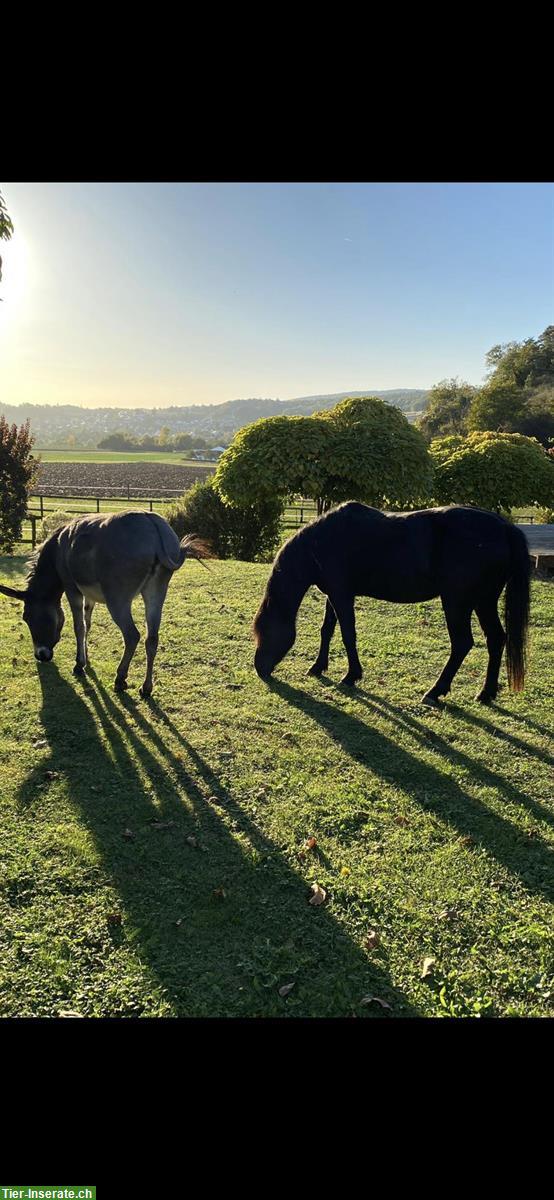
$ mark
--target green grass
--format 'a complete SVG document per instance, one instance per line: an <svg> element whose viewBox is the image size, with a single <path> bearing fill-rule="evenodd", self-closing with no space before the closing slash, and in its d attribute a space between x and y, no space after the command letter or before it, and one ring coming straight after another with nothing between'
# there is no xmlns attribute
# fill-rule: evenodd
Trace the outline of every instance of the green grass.
<svg viewBox="0 0 554 1200"><path fill-rule="evenodd" d="M55 450L41 450L35 447L34 454L44 462L74 463L79 462L88 463L149 462L156 462L172 465L188 465L196 467L209 467L213 469L215 463L204 463L186 456L185 452L122 452L95 450L88 451L80 450L69 451Z"/></svg>
<svg viewBox="0 0 554 1200"><path fill-rule="evenodd" d="M0 1016L55 1015L66 1011L95 1016L355 1016L360 1017L554 1016L552 713L554 589L550 583L533 583L532 656L528 687L523 695L500 694L499 703L484 711L472 698L486 667L482 634L456 680L451 698L441 711L427 710L418 701L446 659L447 638L439 603L403 607L360 600L358 626L365 680L353 695L339 688L345 653L336 637L327 678L319 682L305 674L317 648L323 602L318 592L308 594L300 612L298 640L269 687L257 679L252 666L251 620L267 578L267 566L215 562L210 573L190 562L172 581L164 613L152 704L137 698L144 667L142 644L131 669L131 690L123 697L111 690L121 639L104 608L95 609L91 641L93 669L84 683L73 679L74 641L69 619L52 665L37 666L17 603L2 598L0 609L1 952ZM23 561L0 560L0 580L21 578ZM314 882L328 893L321 908L307 903ZM426 957L435 959L431 975L421 978ZM317 847L302 852L307 837L316 837ZM278 989L295 983L286 997Z"/></svg>

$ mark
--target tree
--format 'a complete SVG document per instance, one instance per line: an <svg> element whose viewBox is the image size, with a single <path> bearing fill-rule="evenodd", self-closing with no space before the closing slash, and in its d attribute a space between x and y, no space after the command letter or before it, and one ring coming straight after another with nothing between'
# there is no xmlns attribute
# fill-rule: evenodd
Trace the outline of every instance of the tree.
<svg viewBox="0 0 554 1200"><path fill-rule="evenodd" d="M472 432L465 438L451 438L434 441L429 450L435 463L435 497L439 504L469 504L492 511L510 511L512 507L530 505L550 507L554 502L554 462L537 441L519 434L487 432Z"/></svg>
<svg viewBox="0 0 554 1200"><path fill-rule="evenodd" d="M490 369L488 382L476 395L471 405L468 422L469 430L494 430L520 433L538 438L545 446L553 435L554 423L554 326L548 326L537 339L530 338L521 343L514 342L493 347L486 357Z"/></svg>
<svg viewBox="0 0 554 1200"><path fill-rule="evenodd" d="M467 430L467 419L471 404L478 389L466 382L453 378L449 380L443 380L432 388L429 393L429 401L425 412L416 426L429 443L434 438L455 434L465 434Z"/></svg>
<svg viewBox="0 0 554 1200"><path fill-rule="evenodd" d="M468 420L468 431L490 431L519 432L518 425L524 415L525 401L524 392L512 381L499 378L491 381L477 393L471 405Z"/></svg>
<svg viewBox="0 0 554 1200"><path fill-rule="evenodd" d="M0 192L0 240L7 241L11 239L14 231L13 224L7 212L4 200ZM2 278L2 259L0 256L0 282Z"/></svg>
<svg viewBox="0 0 554 1200"><path fill-rule="evenodd" d="M319 513L331 505L353 498L380 507L414 506L428 495L431 481L431 463L423 437L406 419L399 410L373 397L343 400L331 410L307 417L283 416L261 419L239 431L220 460L213 482L225 502L238 507L264 499L287 498L299 495L316 499Z"/></svg>
<svg viewBox="0 0 554 1200"><path fill-rule="evenodd" d="M28 421L18 428L15 424L9 426L4 417L0 415L0 553L11 553L21 534L21 525L27 510L28 494L39 465L32 456L32 439Z"/></svg>

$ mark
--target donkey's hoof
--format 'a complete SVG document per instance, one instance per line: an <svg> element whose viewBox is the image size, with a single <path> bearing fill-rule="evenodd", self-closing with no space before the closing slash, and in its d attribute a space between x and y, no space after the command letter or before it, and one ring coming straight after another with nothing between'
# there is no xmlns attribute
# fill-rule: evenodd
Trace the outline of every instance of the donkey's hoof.
<svg viewBox="0 0 554 1200"><path fill-rule="evenodd" d="M441 707L438 697L430 693L426 693L422 698L421 703L427 706L437 708Z"/></svg>
<svg viewBox="0 0 554 1200"><path fill-rule="evenodd" d="M123 691L128 689L128 684L125 678L119 678L116 676L114 683L114 689L117 691Z"/></svg>
<svg viewBox="0 0 554 1200"><path fill-rule="evenodd" d="M76 663L73 668L73 675L77 677L85 675L85 668L83 664Z"/></svg>

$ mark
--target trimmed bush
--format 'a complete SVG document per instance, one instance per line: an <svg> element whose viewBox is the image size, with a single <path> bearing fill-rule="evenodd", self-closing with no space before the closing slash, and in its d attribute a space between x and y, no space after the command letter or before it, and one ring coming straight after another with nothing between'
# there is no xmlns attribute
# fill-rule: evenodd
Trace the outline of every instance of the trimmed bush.
<svg viewBox="0 0 554 1200"><path fill-rule="evenodd" d="M165 510L165 517L180 538L187 534L195 534L209 542L214 554L221 559L233 558L245 561L271 561L280 538L283 504L281 499L264 500L240 509L225 505L213 488L212 481L198 483Z"/></svg>

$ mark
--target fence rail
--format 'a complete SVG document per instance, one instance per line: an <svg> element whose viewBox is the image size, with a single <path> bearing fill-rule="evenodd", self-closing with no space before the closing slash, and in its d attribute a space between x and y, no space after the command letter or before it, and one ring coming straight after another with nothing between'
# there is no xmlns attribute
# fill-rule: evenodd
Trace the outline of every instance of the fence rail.
<svg viewBox="0 0 554 1200"><path fill-rule="evenodd" d="M155 497L144 494L144 490L125 485L106 489L74 486L69 490L62 488L43 489L30 497L24 525L30 526L30 536L22 536L20 540L23 544L31 544L32 548L36 547L38 526L47 514L60 509L72 515L84 515L91 512L112 511L114 499L120 505L144 508L162 513L165 506L172 500L182 495L182 489L161 489ZM298 499L298 501L287 505L284 509L282 527L285 532L297 529L317 516L316 503L310 499ZM537 517L531 513L514 517L515 524L533 524ZM79 503L80 507L67 507L75 501ZM48 500L57 502L49 504Z"/></svg>

